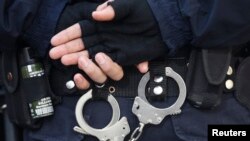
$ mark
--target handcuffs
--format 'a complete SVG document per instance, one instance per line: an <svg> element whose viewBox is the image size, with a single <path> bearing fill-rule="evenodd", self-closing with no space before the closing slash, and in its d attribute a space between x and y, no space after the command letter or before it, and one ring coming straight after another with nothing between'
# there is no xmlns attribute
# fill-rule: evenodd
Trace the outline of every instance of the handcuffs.
<svg viewBox="0 0 250 141"><path fill-rule="evenodd" d="M144 126L148 124L152 124L156 125L160 124L167 115L173 115L178 114L182 111L180 109L184 102L186 97L186 86L184 81L181 76L177 73L170 67L165 67L165 75L172 78L176 81L179 88L179 96L174 104L167 108L157 108L151 105L147 100L145 95L145 91L147 83L149 82L150 76L149 72L144 75L141 79L138 86L138 96L136 96L133 104L132 111L137 117L139 121L139 126L132 133L129 141L137 141L141 135L143 130ZM120 110L119 105L115 98L109 93L107 100L111 106L113 111L113 115L111 120L107 126L101 129L96 129L89 126L83 117L82 112L84 106L86 102L92 98L92 90L90 90L79 99L77 103L75 111L76 119L80 127L74 127L74 130L82 134L95 136L97 138L101 141L123 141L126 136L130 133L130 128L126 117L122 117L120 120Z"/></svg>
<svg viewBox="0 0 250 141"><path fill-rule="evenodd" d="M111 120L107 126L101 129L96 129L92 127L89 126L83 117L82 113L85 103L92 98L92 90L90 90L79 99L77 103L75 111L76 119L80 127L76 126L75 125L74 130L78 132L83 134L90 135L97 137L100 141L120 141L124 140L125 136L130 132L130 128L126 117L122 117L120 121L120 110L119 105L115 98L110 93L108 96L107 100L111 106L113 111L112 119Z"/></svg>

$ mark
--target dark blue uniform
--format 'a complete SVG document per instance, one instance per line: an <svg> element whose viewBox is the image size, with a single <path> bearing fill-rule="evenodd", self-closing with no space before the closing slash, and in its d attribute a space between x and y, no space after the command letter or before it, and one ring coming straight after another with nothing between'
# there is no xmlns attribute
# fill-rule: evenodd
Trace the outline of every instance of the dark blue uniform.
<svg viewBox="0 0 250 141"><path fill-rule="evenodd" d="M161 32L164 41L170 50L170 55L174 55L179 48L183 48L190 44L195 47L202 48L210 48L237 47L250 41L250 1L242 0L187 0L148 0L154 14L158 22ZM23 37L33 47L37 48L42 56L44 55L49 46L50 39L54 32L57 20L67 0L16 0L14 1L0 0L0 48L1 50L14 48L18 37ZM205 111L197 109L192 106L187 102L183 103L182 114L166 118L161 125L146 127L140 140L143 141L150 141L154 140L161 141L165 140L178 141L184 140L203 141L207 140L207 124L250 124L250 111L236 100L233 93L223 95L222 105L211 111ZM85 139L86 141L97 140L91 137L81 135L73 131L73 127L77 124L75 120L74 109L79 96L64 96L63 103L56 107L54 116L45 119L42 128L36 131L24 130L25 141L79 141ZM109 121L110 117L111 111L105 103L100 101L100 102L91 103L86 107L85 118L92 126L101 128ZM132 131L138 124L138 120L131 112L133 101L131 98L117 98L120 105L122 115L127 117Z"/></svg>
<svg viewBox="0 0 250 141"><path fill-rule="evenodd" d="M196 47L203 48L217 48L237 46L241 45L249 41L250 36L248 31L250 30L249 23L250 23L249 10L248 6L250 5L250 2L242 0L237 1L231 0L187 0L148 0L154 14L159 23L163 39L168 46L170 48L174 50L178 48L183 47L187 44L191 44Z"/></svg>
<svg viewBox="0 0 250 141"><path fill-rule="evenodd" d="M45 54L47 50L50 45L50 40L55 31L56 25L59 17L68 0L11 0L13 1L5 0L0 0L0 38L1 36L0 45L0 50L9 50L15 48L18 38L23 38L28 40L28 45L36 47L40 54Z"/></svg>

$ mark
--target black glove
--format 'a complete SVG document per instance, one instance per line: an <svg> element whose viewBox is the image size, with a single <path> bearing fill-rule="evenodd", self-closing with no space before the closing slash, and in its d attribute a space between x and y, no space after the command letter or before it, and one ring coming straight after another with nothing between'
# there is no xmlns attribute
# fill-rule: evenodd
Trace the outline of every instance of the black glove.
<svg viewBox="0 0 250 141"><path fill-rule="evenodd" d="M62 12L58 21L57 26L55 30L55 33L57 33L75 24L84 19L91 19L92 10L93 11L95 11L96 7L101 4L101 2L97 3L90 3L86 1L82 2L79 2L75 0L68 4L67 4ZM60 69L60 70L65 72L65 74L69 74L73 72L75 72L71 75L75 74L75 73L77 66L71 66L66 68L61 62L60 60L52 60L53 65Z"/></svg>
<svg viewBox="0 0 250 141"><path fill-rule="evenodd" d="M72 25L75 24L80 21L84 19L91 19L92 15L91 16L92 12L96 10L97 6L101 4L101 2L97 3L92 3L85 1L83 2L75 2L71 4L66 5L58 21L57 27L56 29L56 33L67 28Z"/></svg>
<svg viewBox="0 0 250 141"><path fill-rule="evenodd" d="M166 48L164 43L161 38L160 32L156 21L150 8L146 0L116 0L113 2L108 3L115 9L115 18L113 21L105 22L101 22L93 21L92 18L79 22L82 30L82 36L85 46L89 52L90 56L94 57L95 54L99 52L103 52L110 56L113 60L122 65L130 65L139 63L143 61L148 61L156 58L166 53ZM95 4L92 6L90 7L95 7Z"/></svg>

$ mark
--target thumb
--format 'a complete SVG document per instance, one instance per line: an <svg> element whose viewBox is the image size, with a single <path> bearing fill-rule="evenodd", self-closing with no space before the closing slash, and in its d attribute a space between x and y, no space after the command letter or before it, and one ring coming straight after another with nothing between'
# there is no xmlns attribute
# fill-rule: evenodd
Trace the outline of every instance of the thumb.
<svg viewBox="0 0 250 141"><path fill-rule="evenodd" d="M99 9L98 8L96 12L95 10L92 14L93 19L97 21L109 21L113 20L115 16L115 12L112 6L108 5L105 6Z"/></svg>
<svg viewBox="0 0 250 141"><path fill-rule="evenodd" d="M144 61L146 62L143 62L137 65L137 69L142 73L146 73L147 72L149 68L148 67L148 61Z"/></svg>

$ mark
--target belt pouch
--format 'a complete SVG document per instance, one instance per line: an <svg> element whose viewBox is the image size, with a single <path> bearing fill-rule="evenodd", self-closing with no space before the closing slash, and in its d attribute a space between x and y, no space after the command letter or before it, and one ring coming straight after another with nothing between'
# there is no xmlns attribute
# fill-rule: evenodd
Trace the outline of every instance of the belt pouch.
<svg viewBox="0 0 250 141"><path fill-rule="evenodd" d="M12 62L9 62L8 56L4 55L3 60L5 67L9 63L16 64L16 67L12 68L17 73L14 78L7 78L6 82L11 79L16 79L17 85L11 89L7 89L9 93L8 93L6 97L7 101L7 108L10 119L12 122L22 127L25 127L35 129L40 127L42 122L41 118L47 116L52 115L54 111L51 96L51 92L49 88L49 85L47 77L43 68L43 64L37 61L38 60L31 57L32 52L30 48L24 48L18 52L18 56L16 53L12 53L11 57ZM9 88L8 83L6 83L6 87ZM15 58L18 57L18 59Z"/></svg>
<svg viewBox="0 0 250 141"><path fill-rule="evenodd" d="M223 91L223 82L226 76L226 73L228 69L230 63L231 57L231 51L230 49L226 49L206 50L205 49L199 50L194 49L191 54L189 62L187 75L186 80L188 97L187 98L190 103L195 107L202 109L212 109L218 106L221 102L221 98Z"/></svg>
<svg viewBox="0 0 250 141"><path fill-rule="evenodd" d="M247 57L241 62L238 68L236 78L236 96L237 100L238 100L250 110L250 82L249 84L250 76L250 57Z"/></svg>

